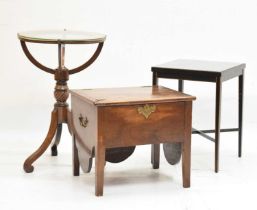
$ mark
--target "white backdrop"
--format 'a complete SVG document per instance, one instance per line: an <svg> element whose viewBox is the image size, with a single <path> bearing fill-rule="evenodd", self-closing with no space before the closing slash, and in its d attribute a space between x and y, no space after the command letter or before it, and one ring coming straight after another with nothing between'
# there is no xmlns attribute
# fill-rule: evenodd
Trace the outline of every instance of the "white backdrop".
<svg viewBox="0 0 257 210"><path fill-rule="evenodd" d="M54 87L54 81L51 75L39 70L30 63L22 52L16 33L23 30L44 29L70 29L100 32L108 36L102 52L97 61L84 72L71 76L69 83L69 88L83 88L151 85L150 66L179 58L185 58L243 62L247 63L245 85L245 122L256 122L256 118L252 111L256 105L257 85L255 81L257 65L257 43L256 39L257 33L255 21L257 20L257 2L253 0L233 0L222 1L196 0L192 1L182 0L157 0L124 1L112 0L104 1L96 0L92 1L82 0L58 0L54 1L46 0L0 0L0 38L1 71L0 84L1 92L0 127L2 131L17 129L37 129L38 125L47 128L54 99L52 92ZM186 92L197 96L198 99L194 107L194 123L213 125L214 97L214 84L204 83L186 82ZM226 125L236 125L237 113L237 79L224 83L223 96L222 123ZM34 56L47 65L53 67L57 66L57 47L31 43L30 47ZM67 46L66 66L76 66L84 61L95 48L92 46ZM164 81L160 84L175 88L176 81ZM210 112L207 119L202 112Z"/></svg>
<svg viewBox="0 0 257 210"><path fill-rule="evenodd" d="M257 84L256 80L257 60L257 0L251 0L101 0L0 0L0 87L1 91L0 124L0 186L0 209L30 208L47 209L57 205L61 209L81 208L103 209L107 204L116 210L122 205L123 209L140 208L158 209L160 202L166 209L169 204L176 209L250 209L254 209L257 184L256 180L257 170L253 166L257 163L255 133L257 120L255 110L257 106ZM53 76L37 69L27 59L23 53L17 37L17 31L41 29L65 29L101 32L108 36L98 60L86 70L70 77L69 85L70 89L81 88L136 86L151 85L151 66L179 58L183 58L243 62L247 63L245 83L244 129L243 158L237 158L237 133L221 135L221 172L217 174L213 173L214 145L195 135L192 141L192 187L184 190L181 185L181 164L171 168L161 157L161 169L156 171L150 169L150 146L139 147L131 158L123 164L107 166L106 197L95 200L93 189L94 183L94 172L75 178L71 175L71 140L66 129L63 134L58 157L50 157L49 150L35 163L36 169L33 174L25 174L22 169L23 160L40 145L47 131L54 102L53 91L55 84ZM215 87L213 83L186 82L185 92L197 96L197 101L194 102L193 123L197 128L214 128L214 105ZM222 127L237 127L237 78L224 83L223 88L222 115ZM57 46L30 44L29 47L36 58L49 67L57 67ZM67 46L66 55L66 67L74 67L85 61L94 50L94 46L83 46ZM177 81L161 80L160 84L177 89Z"/></svg>

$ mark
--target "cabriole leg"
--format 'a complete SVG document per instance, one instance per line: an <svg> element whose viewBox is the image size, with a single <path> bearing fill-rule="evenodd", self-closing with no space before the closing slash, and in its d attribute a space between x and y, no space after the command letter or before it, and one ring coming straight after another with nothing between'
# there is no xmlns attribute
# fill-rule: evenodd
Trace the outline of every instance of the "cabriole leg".
<svg viewBox="0 0 257 210"><path fill-rule="evenodd" d="M57 114L57 110L56 109L52 111L51 120L50 126L46 137L45 139L39 148L31 155L25 160L23 167L25 171L25 172L29 173L33 172L34 168L32 165L32 163L36 161L46 150L49 146L55 134L57 127L57 118L58 118Z"/></svg>

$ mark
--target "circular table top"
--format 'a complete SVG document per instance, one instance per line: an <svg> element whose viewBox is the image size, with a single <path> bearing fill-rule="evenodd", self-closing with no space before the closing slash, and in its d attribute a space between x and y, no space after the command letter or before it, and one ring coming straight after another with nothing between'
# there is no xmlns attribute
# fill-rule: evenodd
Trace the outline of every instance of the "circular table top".
<svg viewBox="0 0 257 210"><path fill-rule="evenodd" d="M56 44L60 43L65 44L91 44L104 42L106 38L106 35L98 33L91 32L79 31L68 30L64 29L65 30L45 30L31 31L19 32L18 34L18 38L23 41L30 42L41 43Z"/></svg>

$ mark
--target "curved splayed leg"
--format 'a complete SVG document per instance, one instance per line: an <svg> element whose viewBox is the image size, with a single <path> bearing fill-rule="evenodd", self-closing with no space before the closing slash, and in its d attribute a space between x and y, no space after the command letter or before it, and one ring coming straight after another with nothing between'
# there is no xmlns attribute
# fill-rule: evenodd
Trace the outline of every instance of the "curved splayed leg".
<svg viewBox="0 0 257 210"><path fill-rule="evenodd" d="M36 161L46 150L50 144L55 134L57 127L57 110L53 110L52 113L51 117L51 121L49 129L47 135L45 139L39 148L25 160L23 167L25 171L25 172L29 173L33 172L34 168L32 165L32 163Z"/></svg>
<svg viewBox="0 0 257 210"><path fill-rule="evenodd" d="M59 145L61 137L62 129L62 124L58 124L57 129L55 136L55 139L51 148L51 155L53 156L57 156L58 154L57 146Z"/></svg>

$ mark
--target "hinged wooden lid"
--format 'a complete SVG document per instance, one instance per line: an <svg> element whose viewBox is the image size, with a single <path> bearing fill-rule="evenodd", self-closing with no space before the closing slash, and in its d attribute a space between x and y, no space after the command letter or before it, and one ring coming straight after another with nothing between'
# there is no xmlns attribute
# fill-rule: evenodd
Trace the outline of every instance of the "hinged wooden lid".
<svg viewBox="0 0 257 210"><path fill-rule="evenodd" d="M106 88L92 89L72 90L70 91L72 96L77 96L84 100L93 104L97 106L122 105L140 104L151 103L177 102L178 101L191 101L196 99L195 97L167 88L160 86L146 86L142 87L138 87L116 88Z"/></svg>

